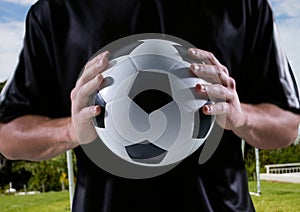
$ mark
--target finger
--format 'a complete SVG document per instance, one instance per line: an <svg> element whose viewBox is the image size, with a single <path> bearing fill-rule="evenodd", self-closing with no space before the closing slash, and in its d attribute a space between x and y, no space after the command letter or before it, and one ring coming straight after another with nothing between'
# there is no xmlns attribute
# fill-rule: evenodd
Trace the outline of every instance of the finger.
<svg viewBox="0 0 300 212"><path fill-rule="evenodd" d="M229 103L225 102L217 102L219 103L211 104L203 106L202 110L204 114L209 115L218 115L225 114L229 112Z"/></svg>
<svg viewBox="0 0 300 212"><path fill-rule="evenodd" d="M91 62L91 63L86 66L82 74L77 83L78 86L80 86L84 84L92 79L98 74L104 71L108 64L108 60L107 55L108 57L108 52L105 52L101 54L100 53L99 57L94 58Z"/></svg>
<svg viewBox="0 0 300 212"><path fill-rule="evenodd" d="M198 91L199 95L205 95L210 99L213 101L218 102L224 101L226 102L230 102L233 98L234 95L232 94L231 90L230 90L223 86L219 84L197 84L196 87L196 91L197 93Z"/></svg>
<svg viewBox="0 0 300 212"><path fill-rule="evenodd" d="M217 59L214 55L213 53L203 50L195 48L192 48L188 49L188 52L193 58L198 59L205 62L207 64L218 65L222 65Z"/></svg>
<svg viewBox="0 0 300 212"><path fill-rule="evenodd" d="M80 86L79 87L91 80L98 74L103 72L107 67L109 62L107 56L108 56L108 52L105 52L91 60L89 64L89 61L87 65L86 65L84 70L82 74L76 84L76 86Z"/></svg>
<svg viewBox="0 0 300 212"><path fill-rule="evenodd" d="M89 106L91 107L86 107L80 110L80 112L75 114L73 117L74 119L74 123L78 123L74 126L76 132L79 143L82 144L88 143L94 140L97 135L92 123L92 118L100 114L101 113L101 109L100 106Z"/></svg>
<svg viewBox="0 0 300 212"><path fill-rule="evenodd" d="M191 64L190 68L191 72L197 76L199 78L201 78L211 83L217 84L215 83L221 84L227 87L235 88L235 83L234 79L230 77L227 73L228 72L226 67L222 65L220 66L211 65L197 64L193 63L195 64Z"/></svg>
<svg viewBox="0 0 300 212"><path fill-rule="evenodd" d="M220 71L219 73L217 69L216 71L216 67L212 65L196 64L192 64L190 67L191 72L196 76L199 78L206 80L208 82L212 83L216 83L223 84L221 80L221 77L224 78L224 76L221 76Z"/></svg>
<svg viewBox="0 0 300 212"><path fill-rule="evenodd" d="M98 74L94 79L90 81L78 88L77 92L73 96L74 102L74 106L79 109L80 109L86 106L88 103L92 94L98 91L103 81L103 76L100 74Z"/></svg>
<svg viewBox="0 0 300 212"><path fill-rule="evenodd" d="M80 118L85 121L90 121L90 119L100 114L101 113L101 109L100 106L96 105L95 106L91 106L83 108L80 112Z"/></svg>
<svg viewBox="0 0 300 212"><path fill-rule="evenodd" d="M104 57L108 57L109 53L110 52L106 51L104 52L103 52L99 54L90 60L89 60L85 66L85 68L88 68L98 62L99 62L100 59Z"/></svg>
<svg viewBox="0 0 300 212"><path fill-rule="evenodd" d="M220 70L224 71L227 75L229 74L228 69L219 62L219 60L215 57L213 53L199 49L195 48L190 48L188 51L191 56L202 61L202 64L209 64L219 66L223 68Z"/></svg>

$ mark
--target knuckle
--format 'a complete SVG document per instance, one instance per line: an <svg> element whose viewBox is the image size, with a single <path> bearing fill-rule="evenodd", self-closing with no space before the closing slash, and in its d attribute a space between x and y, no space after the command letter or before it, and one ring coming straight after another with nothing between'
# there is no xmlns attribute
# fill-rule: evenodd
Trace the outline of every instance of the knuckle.
<svg viewBox="0 0 300 212"><path fill-rule="evenodd" d="M219 84L217 84L217 89L223 94L225 94L226 90L225 92L225 87L223 85Z"/></svg>
<svg viewBox="0 0 300 212"><path fill-rule="evenodd" d="M230 108L228 103L224 103L223 106L223 111L224 113L228 113L229 109Z"/></svg>
<svg viewBox="0 0 300 212"><path fill-rule="evenodd" d="M221 70L220 66L216 65L214 65L215 72L219 77L221 74Z"/></svg>
<svg viewBox="0 0 300 212"><path fill-rule="evenodd" d="M85 69L82 74L79 78L76 84L76 86L77 86L84 83L87 79L87 75L86 77L88 71L90 70L86 69Z"/></svg>
<svg viewBox="0 0 300 212"><path fill-rule="evenodd" d="M224 73L228 75L229 73L229 72L226 66L222 65L220 65L221 69Z"/></svg>
<svg viewBox="0 0 300 212"><path fill-rule="evenodd" d="M215 59L215 57L213 53L209 52L208 53L208 58L210 61L214 61Z"/></svg>
<svg viewBox="0 0 300 212"><path fill-rule="evenodd" d="M196 56L200 56L200 49L196 48L192 48L191 50L192 54L194 54Z"/></svg>
<svg viewBox="0 0 300 212"><path fill-rule="evenodd" d="M96 82L97 83L101 83L103 79L103 78L102 74L97 74L94 79Z"/></svg>
<svg viewBox="0 0 300 212"><path fill-rule="evenodd" d="M220 79L224 78L224 75L221 67L216 65L215 67L216 73L216 74Z"/></svg>
<svg viewBox="0 0 300 212"><path fill-rule="evenodd" d="M228 109L228 107L227 103L223 102L224 103L220 103L218 106L218 112L222 113L226 113Z"/></svg>
<svg viewBox="0 0 300 212"><path fill-rule="evenodd" d="M215 68L217 80L224 84L224 81L226 84L228 76L224 73L222 66L220 66L216 65Z"/></svg>
<svg viewBox="0 0 300 212"><path fill-rule="evenodd" d="M75 96L80 96L78 97L83 96L85 95L85 90L84 92L83 86L79 88L77 92L77 95Z"/></svg>
<svg viewBox="0 0 300 212"><path fill-rule="evenodd" d="M77 90L75 87L71 92L70 95L71 100L74 100L76 98Z"/></svg>
<svg viewBox="0 0 300 212"><path fill-rule="evenodd" d="M88 70L88 67L92 65L95 59L94 57L93 59L88 61L85 65L84 68L84 72L87 68Z"/></svg>
<svg viewBox="0 0 300 212"><path fill-rule="evenodd" d="M228 81L228 85L231 89L235 89L236 88L236 84L235 80L231 77L229 77Z"/></svg>
<svg viewBox="0 0 300 212"><path fill-rule="evenodd" d="M201 68L202 67L198 64L194 63L191 65L191 70L196 74L198 74L200 72Z"/></svg>
<svg viewBox="0 0 300 212"><path fill-rule="evenodd" d="M223 87L222 91L221 95L222 93L222 98L225 100L227 100L230 95L229 90L228 92L227 88Z"/></svg>
<svg viewBox="0 0 300 212"><path fill-rule="evenodd" d="M227 99L229 100L233 100L235 97L234 93L230 92L228 92Z"/></svg>
<svg viewBox="0 0 300 212"><path fill-rule="evenodd" d="M219 106L220 113L221 112L225 112L225 107L226 107L224 103L220 103Z"/></svg>
<svg viewBox="0 0 300 212"><path fill-rule="evenodd" d="M226 101L226 100L228 97L228 92L227 88L222 85L219 84L217 90L218 88L218 93L219 93L218 97L220 100L221 101Z"/></svg>

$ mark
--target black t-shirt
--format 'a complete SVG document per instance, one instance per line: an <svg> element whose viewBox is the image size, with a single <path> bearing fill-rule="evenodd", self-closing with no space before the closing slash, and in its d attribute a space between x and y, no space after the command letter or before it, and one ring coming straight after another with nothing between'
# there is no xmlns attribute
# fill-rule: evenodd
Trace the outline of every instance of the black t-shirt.
<svg viewBox="0 0 300 212"><path fill-rule="evenodd" d="M0 120L4 123L24 114L36 114L54 118L70 116L70 93L84 65L92 55L105 45L119 38L138 33L163 33L175 36L185 40L197 47L214 53L220 62L228 68L230 74L236 81L237 89L241 102L254 104L261 103L273 103L282 108L299 113L299 98L295 80L290 67L279 45L274 28L272 12L266 0L246 0L242 1L224 0L188 0L184 1L174 0L108 0L39 0L30 10L27 17L24 45L14 77L1 99ZM221 142L212 157L203 165L198 164L200 149L183 161L175 168L165 174L153 178L136 180L116 177L100 169L88 158L80 147L75 149L78 165L78 171L73 211L244 211L254 211L248 190L247 179L242 157L240 139L230 131L225 131Z"/></svg>

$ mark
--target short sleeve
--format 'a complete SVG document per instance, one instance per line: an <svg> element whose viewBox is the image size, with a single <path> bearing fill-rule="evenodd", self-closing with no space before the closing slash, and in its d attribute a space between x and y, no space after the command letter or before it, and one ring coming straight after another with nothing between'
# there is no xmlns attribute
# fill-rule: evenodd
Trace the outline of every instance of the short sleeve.
<svg viewBox="0 0 300 212"><path fill-rule="evenodd" d="M51 39L48 39L47 34L48 32L42 27L48 24L44 23L41 23L41 18L40 13L34 12L34 5L29 11L26 18L26 30L24 40L23 48L19 56L19 61L13 77L8 83L1 95L0 102L0 122L7 122L17 117L28 114L46 115L51 116L57 107L54 102L59 96L57 80L55 76L53 61L53 56L50 43Z"/></svg>
<svg viewBox="0 0 300 212"><path fill-rule="evenodd" d="M281 46L281 42L278 35L278 31L276 25L273 15L272 9L267 0L260 0L256 6L252 8L248 14L249 18L248 26L246 28L246 40L244 58L244 62L239 75L239 81L237 81L238 92L242 102L255 104L262 103L272 103L284 109L299 113L300 111L299 96L297 82L288 60Z"/></svg>

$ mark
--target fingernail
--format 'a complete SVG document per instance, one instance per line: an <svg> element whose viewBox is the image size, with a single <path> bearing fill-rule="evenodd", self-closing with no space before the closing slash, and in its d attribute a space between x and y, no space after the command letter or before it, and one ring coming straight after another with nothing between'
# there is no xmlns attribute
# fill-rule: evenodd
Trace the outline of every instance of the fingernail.
<svg viewBox="0 0 300 212"><path fill-rule="evenodd" d="M103 64L103 58L101 58L103 57L99 58L97 65L100 66L104 65Z"/></svg>
<svg viewBox="0 0 300 212"><path fill-rule="evenodd" d="M96 111L96 109L97 108L94 107L90 108L90 112L94 113L95 115Z"/></svg>
<svg viewBox="0 0 300 212"><path fill-rule="evenodd" d="M212 111L212 106L210 105L206 105L204 108L205 112L207 113L211 113Z"/></svg>
<svg viewBox="0 0 300 212"><path fill-rule="evenodd" d="M199 84L196 84L196 89L201 91L202 92L206 92L207 91L207 87L203 85Z"/></svg>
<svg viewBox="0 0 300 212"><path fill-rule="evenodd" d="M106 51L101 54L101 58L106 58L107 60L110 54L110 52L108 51Z"/></svg>
<svg viewBox="0 0 300 212"><path fill-rule="evenodd" d="M197 55L197 52L194 48L191 52L193 53L191 54Z"/></svg>
<svg viewBox="0 0 300 212"><path fill-rule="evenodd" d="M201 90L202 92L206 92L207 91L207 87L203 85L201 85Z"/></svg>

